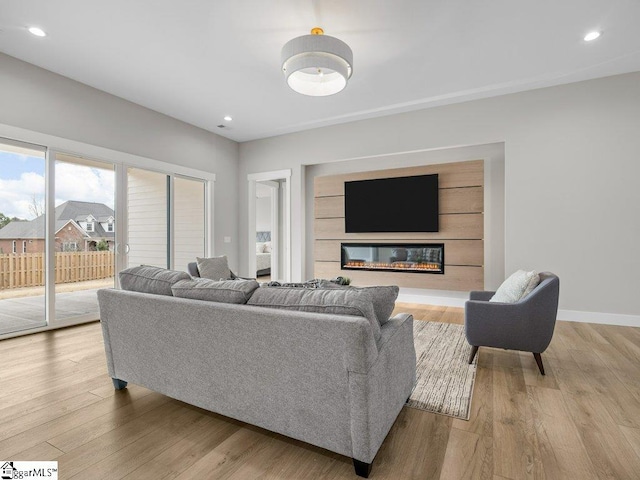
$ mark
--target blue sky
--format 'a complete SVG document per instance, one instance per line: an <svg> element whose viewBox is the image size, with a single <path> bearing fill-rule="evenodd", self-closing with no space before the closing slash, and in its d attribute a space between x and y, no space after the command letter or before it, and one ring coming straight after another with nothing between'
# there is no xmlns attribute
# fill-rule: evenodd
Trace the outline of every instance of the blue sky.
<svg viewBox="0 0 640 480"><path fill-rule="evenodd" d="M7 180L10 179L19 179L24 172L33 172L44 176L45 168L45 164L44 157L41 158L9 152L0 151L0 178Z"/></svg>
<svg viewBox="0 0 640 480"><path fill-rule="evenodd" d="M30 220L35 217L30 207L33 203L33 197L41 206L44 201L45 179L45 158L4 151L0 150L0 212L8 216ZM57 206L66 201L73 200L103 203L113 208L114 200L115 177L113 170L98 169L65 162L56 162L55 195L55 205Z"/></svg>

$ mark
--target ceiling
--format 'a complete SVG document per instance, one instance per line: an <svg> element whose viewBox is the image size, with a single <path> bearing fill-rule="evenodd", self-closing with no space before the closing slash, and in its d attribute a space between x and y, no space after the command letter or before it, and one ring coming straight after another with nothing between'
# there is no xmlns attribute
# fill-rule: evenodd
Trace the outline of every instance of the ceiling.
<svg viewBox="0 0 640 480"><path fill-rule="evenodd" d="M105 2L78 0L4 0L0 7L0 51L99 89L237 141L246 141L322 126L490 96L640 70L640 0L539 0L535 1L493 0L484 3L476 0L183 0L112 0ZM305 97L288 89L280 69L280 49L292 37L307 34L314 25L348 43L354 52L354 73L345 91L330 97ZM592 30L602 30L601 38L593 42L584 42L583 35ZM25 29L35 25L46 31L49 36L38 39ZM225 114L234 117L230 123L223 120Z"/></svg>

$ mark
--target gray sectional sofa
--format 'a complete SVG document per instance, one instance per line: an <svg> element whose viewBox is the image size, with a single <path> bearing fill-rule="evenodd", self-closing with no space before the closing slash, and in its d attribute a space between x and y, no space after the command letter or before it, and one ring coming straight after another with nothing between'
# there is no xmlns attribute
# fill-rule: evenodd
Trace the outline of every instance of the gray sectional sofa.
<svg viewBox="0 0 640 480"><path fill-rule="evenodd" d="M117 388L124 388L129 381L193 405L303 441L352 458L358 475L367 477L377 452L413 389L416 363L411 315L399 314L380 325L379 331L375 333L370 320L363 316L312 312L239 304L224 303L169 296L163 284L156 284L151 293L110 289L100 290L98 296L109 373ZM174 275L174 284L183 277Z"/></svg>

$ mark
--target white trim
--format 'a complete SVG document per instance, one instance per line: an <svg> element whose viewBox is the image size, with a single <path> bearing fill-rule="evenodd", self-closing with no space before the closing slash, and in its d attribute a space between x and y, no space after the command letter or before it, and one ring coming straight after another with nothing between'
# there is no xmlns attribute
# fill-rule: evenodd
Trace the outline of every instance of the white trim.
<svg viewBox="0 0 640 480"><path fill-rule="evenodd" d="M598 312L567 310L562 309L558 311L558 320L577 322L593 323L609 325L640 327L640 315L622 314Z"/></svg>
<svg viewBox="0 0 640 480"><path fill-rule="evenodd" d="M248 220L249 220L247 233L248 251L248 271L244 274L250 278L256 276L257 270L256 245L256 181L248 177Z"/></svg>
<svg viewBox="0 0 640 480"><path fill-rule="evenodd" d="M174 208L175 200L175 188L174 175L167 175L168 180L167 185L167 195L168 203L167 201L168 213L168 230L167 234L168 246L168 269L175 269L175 206Z"/></svg>
<svg viewBox="0 0 640 480"><path fill-rule="evenodd" d="M48 147L45 156L45 263L45 319L48 327L60 327L59 323L55 321L55 230L55 165L56 151Z"/></svg>
<svg viewBox="0 0 640 480"><path fill-rule="evenodd" d="M284 179L290 179L292 171L291 169L275 171L252 173L247 175L247 180L260 181L266 181Z"/></svg>
<svg viewBox="0 0 640 480"><path fill-rule="evenodd" d="M74 225L80 232L82 234L86 237L90 237L86 234L87 231L80 226L75 220L71 219L69 219L66 223L62 225L59 229L54 232L54 235L59 233L61 231L70 223ZM54 227L55 229L55 224Z"/></svg>

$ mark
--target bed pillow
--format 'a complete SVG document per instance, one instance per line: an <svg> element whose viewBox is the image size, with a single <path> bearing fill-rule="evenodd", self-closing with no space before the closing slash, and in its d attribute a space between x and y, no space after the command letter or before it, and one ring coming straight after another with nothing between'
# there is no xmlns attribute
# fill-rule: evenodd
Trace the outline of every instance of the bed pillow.
<svg viewBox="0 0 640 480"><path fill-rule="evenodd" d="M263 242L257 242L256 245L256 253L258 254L265 253L265 243Z"/></svg>
<svg viewBox="0 0 640 480"><path fill-rule="evenodd" d="M227 256L223 256L208 258L196 258L200 277L218 281L219 280L226 280L231 278L231 273L228 264Z"/></svg>
<svg viewBox="0 0 640 480"><path fill-rule="evenodd" d="M189 274L185 272L164 269L159 267L149 266L137 266L122 270L119 274L120 287L124 290L153 294L172 296L171 287L176 283L182 280L187 280L191 278Z"/></svg>
<svg viewBox="0 0 640 480"><path fill-rule="evenodd" d="M535 271L530 271L518 270L504 281L490 300L490 302L514 303L526 297L540 282L539 274Z"/></svg>
<svg viewBox="0 0 640 480"><path fill-rule="evenodd" d="M373 308L371 294L366 291L358 289L317 289L270 287L264 286L254 291L247 304L262 307L341 315L350 315L364 317L368 320L372 328L375 340L378 341L381 333L380 326Z"/></svg>
<svg viewBox="0 0 640 480"><path fill-rule="evenodd" d="M381 286L359 287L346 285L342 285L326 280L320 280L317 288L334 289L355 289L364 290L370 292L372 298L373 306L377 319L380 325L384 325L390 318L395 306L395 302L399 293L399 286Z"/></svg>
<svg viewBox="0 0 640 480"><path fill-rule="evenodd" d="M245 304L252 294L260 285L254 280L245 280L239 279L218 281L202 278L195 278L197 279L182 280L174 284L171 289L175 297L186 298L223 303L240 304Z"/></svg>

